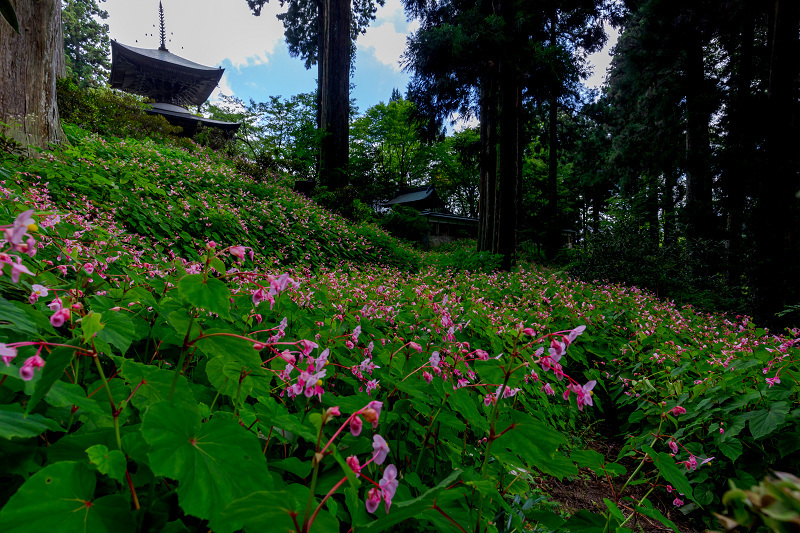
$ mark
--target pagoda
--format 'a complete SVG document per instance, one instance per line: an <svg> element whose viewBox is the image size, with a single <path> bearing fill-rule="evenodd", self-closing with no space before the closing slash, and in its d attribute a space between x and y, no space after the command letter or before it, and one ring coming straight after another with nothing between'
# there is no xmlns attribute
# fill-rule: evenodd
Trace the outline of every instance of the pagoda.
<svg viewBox="0 0 800 533"><path fill-rule="evenodd" d="M167 50L163 6L159 1L160 36L161 44L158 49L148 49L135 47L112 41L112 62L110 80L111 87L116 89L146 97L155 101L147 112L164 116L171 124L183 127L184 135L193 136L200 125L219 129L232 137L242 124L209 119L193 115L187 108L191 106L200 106L208 99L223 75L225 69L202 65L173 54Z"/></svg>

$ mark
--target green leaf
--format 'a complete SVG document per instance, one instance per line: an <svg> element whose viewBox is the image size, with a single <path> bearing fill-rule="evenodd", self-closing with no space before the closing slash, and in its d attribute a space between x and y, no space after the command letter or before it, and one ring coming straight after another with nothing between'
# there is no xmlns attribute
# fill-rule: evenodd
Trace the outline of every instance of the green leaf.
<svg viewBox="0 0 800 533"><path fill-rule="evenodd" d="M11 26L18 35L19 33L19 24L17 19L16 14L9 0L0 0L0 13L3 17Z"/></svg>
<svg viewBox="0 0 800 533"><path fill-rule="evenodd" d="M217 257L216 257L211 260L210 265L212 267L218 272L221 274L225 274L227 271L227 269L223 261Z"/></svg>
<svg viewBox="0 0 800 533"><path fill-rule="evenodd" d="M692 488L683 472L679 468L672 457L666 453L658 453L649 446L646 445L641 447L651 458L665 480L669 483L680 493L685 495L696 502L692 492Z"/></svg>
<svg viewBox="0 0 800 533"><path fill-rule="evenodd" d="M602 515L590 512L586 510L580 510L569 518L559 531L567 531L571 533L603 533L605 530L606 518Z"/></svg>
<svg viewBox="0 0 800 533"><path fill-rule="evenodd" d="M743 453L743 447L741 441L738 439L731 439L724 441L719 444L719 450L727 457L733 462Z"/></svg>
<svg viewBox="0 0 800 533"><path fill-rule="evenodd" d="M397 524L411 518L416 517L433 508L433 504L440 493L455 482L461 475L463 471L457 468L446 478L437 485L414 499L400 502L393 500L390 513L370 522L364 527L357 528L359 532L379 532L391 528ZM347 489L356 492L350 488Z"/></svg>
<svg viewBox="0 0 800 533"><path fill-rule="evenodd" d="M170 391L176 370L164 370L152 365L148 365L125 359L120 368L120 374L128 383L132 390L139 387L131 399L131 404L141 410L154 403L168 400ZM194 406L196 402L186 377L178 374L175 390L172 401L177 407L181 404Z"/></svg>
<svg viewBox="0 0 800 533"><path fill-rule="evenodd" d="M75 462L58 462L44 468L29 478L9 500L0 513L0 529L5 533L26 533L34 531L57 531L61 533L83 532L88 533L133 533L135 521L130 511L130 504L120 495L106 496L93 500L97 476L86 464Z"/></svg>
<svg viewBox="0 0 800 533"><path fill-rule="evenodd" d="M777 429L779 425L783 423L789 411L789 405L785 402L775 402L767 409L751 412L751 416L749 421L750 429L754 439L759 439L771 433Z"/></svg>
<svg viewBox="0 0 800 533"><path fill-rule="evenodd" d="M605 461L604 456L599 452L592 450L573 450L570 454L571 460L578 464L578 466L585 468L590 468L596 472L601 471Z"/></svg>
<svg viewBox="0 0 800 533"><path fill-rule="evenodd" d="M90 462L96 466L101 473L107 475L118 482L122 483L124 479L127 466L127 462L123 453L119 450L110 450L104 445L99 444L91 447L86 450Z"/></svg>
<svg viewBox="0 0 800 533"><path fill-rule="evenodd" d="M86 393L80 385L69 383L62 381L56 381L46 396L45 401L49 404L55 407L70 407L75 406L79 408L78 414L82 410L88 413L93 413L103 415L104 411L96 401L87 397Z"/></svg>
<svg viewBox="0 0 800 533"><path fill-rule="evenodd" d="M81 319L82 341L84 344L89 342L96 333L103 329L103 325L101 321L102 317L101 313L91 312Z"/></svg>
<svg viewBox="0 0 800 533"><path fill-rule="evenodd" d="M578 473L577 467L559 451L559 446L567 444L566 438L547 424L522 411L514 411L512 428L499 437L496 442L520 457L528 467L535 468L559 478Z"/></svg>
<svg viewBox="0 0 800 533"><path fill-rule="evenodd" d="M658 509L654 508L652 504L649 500L645 499L643 502L643 506L636 506L634 510L644 515L657 520L662 524L672 529L676 533L681 533L680 529L678 528L676 524L664 516Z"/></svg>
<svg viewBox="0 0 800 533"><path fill-rule="evenodd" d="M41 378L36 382L34 392L29 401L26 408L26 413L30 413L34 408L48 393L53 386L55 382L61 378L66 368L71 364L75 352L74 348L58 347L48 355L44 366L42 372Z"/></svg>
<svg viewBox="0 0 800 533"><path fill-rule="evenodd" d="M295 533L294 522L291 515L297 507L297 501L290 493L281 491L259 491L229 503L222 513L222 517L234 530L241 529L243 525L249 531L273 531L281 533Z"/></svg>
<svg viewBox="0 0 800 533"><path fill-rule="evenodd" d="M37 330L34 324L29 318L10 302L4 298L0 297L0 323L8 323L16 330L22 333L33 335L37 335ZM1 324L0 327L8 327Z"/></svg>
<svg viewBox="0 0 800 533"><path fill-rule="evenodd" d="M178 408L171 402L158 402L149 406L144 416L142 430L145 439L151 447L148 456L153 473L177 480L179 484L177 491L180 507L188 514L210 521L211 528L222 533L233 531L232 525L221 520L222 512L230 501L242 498L251 493L272 488L269 474L256 436L246 430L232 416L218 413L208 422L202 424L199 410L184 405Z"/></svg>
<svg viewBox="0 0 800 533"><path fill-rule="evenodd" d="M28 438L37 436L48 430L64 431L57 423L50 419L37 414L25 415L19 405L13 404L11 405L0 405L0 438L9 439L16 437L23 438Z"/></svg>
<svg viewBox="0 0 800 533"><path fill-rule="evenodd" d="M123 355L126 353L136 335L135 327L133 321L121 311L117 312L109 311L103 314L102 324L105 327L97 333L97 337L118 348Z"/></svg>
<svg viewBox="0 0 800 533"><path fill-rule="evenodd" d="M622 512L616 504L612 501L607 498L603 498L603 500L609 510L610 513L621 522L624 522L625 518L624 514Z"/></svg>
<svg viewBox="0 0 800 533"><path fill-rule="evenodd" d="M187 299L194 306L215 313L226 319L231 319L229 314L231 293L225 283L213 277L208 277L204 280L203 274L191 274L180 279L178 283L178 289Z"/></svg>
<svg viewBox="0 0 800 533"><path fill-rule="evenodd" d="M258 374L263 374L261 367L263 362L258 351L253 348L253 343L236 337L219 335L215 336L207 336L197 340L196 345L207 354L210 356L224 356L227 363L232 359L240 363L249 370L253 371ZM206 330L205 334L208 335L215 333L232 333L231 331L216 329Z"/></svg>

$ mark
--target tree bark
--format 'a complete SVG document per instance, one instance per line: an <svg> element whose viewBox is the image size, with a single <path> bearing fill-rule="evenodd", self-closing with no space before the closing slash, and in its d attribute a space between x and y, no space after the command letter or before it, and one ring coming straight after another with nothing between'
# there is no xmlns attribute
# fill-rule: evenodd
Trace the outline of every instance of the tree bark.
<svg viewBox="0 0 800 533"><path fill-rule="evenodd" d="M351 0L323 0L323 11L320 15L323 21L323 46L319 51L319 57L321 77L319 81L320 95L320 105L319 114L322 137L320 145L320 182L334 190L348 185L349 106L350 38Z"/></svg>
<svg viewBox="0 0 800 533"><path fill-rule="evenodd" d="M767 164L759 185L754 227L757 260L755 276L756 316L766 325L779 326L784 325L774 316L788 304L796 304L799 297L797 282L799 253L796 238L798 231L798 200L796 195L800 186L796 175L797 161L797 128L794 123L797 115L797 87L798 65L796 60L799 47L800 7L795 0L776 0L772 35L767 110Z"/></svg>
<svg viewBox="0 0 800 533"><path fill-rule="evenodd" d="M497 252L503 256L501 266L503 270L510 270L514 262L516 247L516 239L518 204L521 177L520 160L520 120L521 92L520 85L514 76L512 67L506 65L505 70L501 65L501 87L500 128L498 162L499 200L499 211L497 233Z"/></svg>
<svg viewBox="0 0 800 533"><path fill-rule="evenodd" d="M6 126L0 125L0 131L24 145L42 148L61 141L62 135L56 99L56 79L65 75L60 0L45 0L35 1L27 0L15 2L15 8L20 26L20 34L15 33L5 21L0 22L0 68L3 78L0 88L0 119Z"/></svg>
<svg viewBox="0 0 800 533"><path fill-rule="evenodd" d="M484 79L481 84L480 107L480 144L481 148L480 157L479 226L478 251L497 252L497 246L496 232L497 224L497 80L495 66L490 66Z"/></svg>
<svg viewBox="0 0 800 533"><path fill-rule="evenodd" d="M558 100L559 96L557 87L560 87L560 80L553 79L549 101L549 116L548 120L549 140L548 175L546 187L546 198L547 202L546 215L545 253L547 258L552 259L558 253L561 230L559 220L557 172L558 172L558 140L557 136L558 114ZM558 18L555 11L550 14L550 46L556 47Z"/></svg>
<svg viewBox="0 0 800 533"><path fill-rule="evenodd" d="M710 239L714 233L714 220L712 208L712 185L708 162L709 146L709 117L708 106L705 101L706 97L703 50L702 39L698 28L690 28L691 37L686 40L686 96L687 122L686 141L687 159L686 168L688 177L687 198L688 223L687 234L690 239Z"/></svg>

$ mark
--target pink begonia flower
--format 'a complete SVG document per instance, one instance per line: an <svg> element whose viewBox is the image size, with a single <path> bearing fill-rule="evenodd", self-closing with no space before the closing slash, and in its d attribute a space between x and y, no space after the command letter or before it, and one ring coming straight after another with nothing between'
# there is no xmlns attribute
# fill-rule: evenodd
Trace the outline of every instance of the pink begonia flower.
<svg viewBox="0 0 800 533"><path fill-rule="evenodd" d="M677 454L678 452L678 446L675 440L670 440L669 442L669 446L673 454Z"/></svg>
<svg viewBox="0 0 800 533"><path fill-rule="evenodd" d="M285 350L278 355L285 361L291 365L295 363L296 362L296 358L289 350Z"/></svg>
<svg viewBox="0 0 800 533"><path fill-rule="evenodd" d="M674 489L673 488L672 486L668 484L666 487L667 492L672 493Z"/></svg>
<svg viewBox="0 0 800 533"><path fill-rule="evenodd" d="M17 283L21 274L24 273L30 275L34 274L25 266L21 264L21 259L19 256L15 256L16 262L17 263L11 262L11 277L12 283Z"/></svg>
<svg viewBox="0 0 800 533"><path fill-rule="evenodd" d="M429 384L432 382L433 378L432 374L426 371L423 371L422 375L425 381Z"/></svg>
<svg viewBox="0 0 800 533"><path fill-rule="evenodd" d="M575 328L576 329L571 330L567 337L568 342L567 343L568 345L575 341L575 339L585 331L586 327L585 325L581 325Z"/></svg>
<svg viewBox="0 0 800 533"><path fill-rule="evenodd" d="M0 360L8 366L6 367L10 366L10 362L17 356L17 351L15 347L10 347L3 343L0 343Z"/></svg>
<svg viewBox="0 0 800 533"><path fill-rule="evenodd" d="M70 310L67 308L62 308L50 317L50 322L53 327L60 327L69 319L70 315Z"/></svg>
<svg viewBox="0 0 800 533"><path fill-rule="evenodd" d="M475 352L476 357L480 360L485 361L489 359L489 355L486 351L479 349L478 348Z"/></svg>
<svg viewBox="0 0 800 533"><path fill-rule="evenodd" d="M396 478L397 476L397 468L393 464L386 467L382 478L379 482L382 492L382 496L385 503L385 508L387 514L389 512L392 500L399 484Z"/></svg>
<svg viewBox="0 0 800 533"><path fill-rule="evenodd" d="M36 240L29 236L25 244L18 246L19 251L25 253L30 257L34 257L37 252Z"/></svg>
<svg viewBox="0 0 800 533"><path fill-rule="evenodd" d="M351 337L354 344L357 343L362 329L360 325L357 325L354 329Z"/></svg>
<svg viewBox="0 0 800 533"><path fill-rule="evenodd" d="M523 334L531 336L535 336L535 332L533 328L526 328L522 329L522 331Z"/></svg>
<svg viewBox="0 0 800 533"><path fill-rule="evenodd" d="M353 349L355 347L354 343L350 340L349 339L345 342L345 346L349 349Z"/></svg>
<svg viewBox="0 0 800 533"><path fill-rule="evenodd" d="M770 389L773 385L778 384L782 382L781 381L778 374L776 372L776 375L772 378L766 378L766 380L765 380L769 387Z"/></svg>
<svg viewBox="0 0 800 533"><path fill-rule="evenodd" d="M338 416L342 415L338 406L334 406L332 407L328 408L325 413L326 417Z"/></svg>
<svg viewBox="0 0 800 533"><path fill-rule="evenodd" d="M681 406L676 406L670 411L672 415L677 417L678 416L686 413L687 412L685 408Z"/></svg>
<svg viewBox="0 0 800 533"><path fill-rule="evenodd" d="M419 344L415 342L411 342L407 345L411 348L415 350L419 353L421 354L422 352L422 346Z"/></svg>
<svg viewBox="0 0 800 533"><path fill-rule="evenodd" d="M346 462L356 475L356 477L360 477L360 473L361 467L358 458L355 456L349 456L346 460Z"/></svg>
<svg viewBox="0 0 800 533"><path fill-rule="evenodd" d="M51 311L56 312L61 310L62 308L62 303L60 299L61 298L55 297L48 305L48 307Z"/></svg>
<svg viewBox="0 0 800 533"><path fill-rule="evenodd" d="M35 224L35 222L32 217L34 210L32 209L23 212L16 217L11 227L4 230L6 240L14 247L20 244L24 235L28 232L29 226Z"/></svg>
<svg viewBox="0 0 800 533"><path fill-rule="evenodd" d="M371 395L371 391L377 388L379 383L378 384L378 380L371 380L366 383L366 391L368 395Z"/></svg>
<svg viewBox="0 0 800 533"><path fill-rule="evenodd" d="M438 351L434 351L430 357L429 362L433 367L438 368L441 361L440 354Z"/></svg>
<svg viewBox="0 0 800 533"><path fill-rule="evenodd" d="M263 290L264 289L260 287L254 291L253 291L252 295L252 299L253 305L258 306L262 300L263 301L267 299L267 292Z"/></svg>
<svg viewBox="0 0 800 533"><path fill-rule="evenodd" d="M496 403L496 398L494 394L493 393L489 393L485 395L484 400L484 405L488 407L491 404Z"/></svg>
<svg viewBox="0 0 800 533"><path fill-rule="evenodd" d="M679 498L677 496L673 502L673 503L676 507L680 507L684 505L684 502Z"/></svg>
<svg viewBox="0 0 800 533"><path fill-rule="evenodd" d="M300 341L300 350L304 356L308 356L313 349L318 348L318 344L304 339Z"/></svg>
<svg viewBox="0 0 800 533"><path fill-rule="evenodd" d="M244 260L246 251L246 248L242 246L231 246L229 249L229 253L234 256L240 259L240 260Z"/></svg>
<svg viewBox="0 0 800 533"><path fill-rule="evenodd" d="M384 462L390 450L387 443L384 438L377 434L373 436L373 454L374 462L379 465Z"/></svg>
<svg viewBox="0 0 800 533"><path fill-rule="evenodd" d="M695 457L695 456L690 454L689 460L685 461L686 468L689 470L695 470L697 467L697 461Z"/></svg>
<svg viewBox="0 0 800 533"><path fill-rule="evenodd" d="M375 418L371 421L374 431L378 425L379 419L382 409L383 402L377 401L372 401L367 404L367 408L372 409L375 413Z"/></svg>
<svg viewBox="0 0 800 533"><path fill-rule="evenodd" d="M546 383L542 388L543 391L548 395L555 395L555 393L549 383Z"/></svg>
<svg viewBox="0 0 800 533"><path fill-rule="evenodd" d="M83 265L83 269L87 274L91 275L94 271L94 265L91 263L89 263L88 262Z"/></svg>
<svg viewBox="0 0 800 533"><path fill-rule="evenodd" d="M317 372L321 371L325 367L330 351L328 347L315 359L315 368Z"/></svg>
<svg viewBox="0 0 800 533"><path fill-rule="evenodd" d="M39 284L32 284L32 292L29 298L29 303L33 304L41 297L46 297L49 293L48 289L44 286Z"/></svg>
<svg viewBox="0 0 800 533"><path fill-rule="evenodd" d="M369 513L374 514L381 501L381 491L377 487L373 487L368 493L368 496L366 502L366 508Z"/></svg>
<svg viewBox="0 0 800 533"><path fill-rule="evenodd" d="M45 361L38 355L33 356L28 358L20 369L20 377L25 381L29 381L33 378L35 373L35 369L41 368L45 365Z"/></svg>
<svg viewBox="0 0 800 533"><path fill-rule="evenodd" d="M359 436L362 430L363 425L363 421L361 419L359 415L354 415L350 420L350 428L351 434L355 437Z"/></svg>
<svg viewBox="0 0 800 533"><path fill-rule="evenodd" d="M566 344L555 339L552 339L550 348L548 350L550 357L554 362L558 362L566 350Z"/></svg>
<svg viewBox="0 0 800 533"><path fill-rule="evenodd" d="M592 380L581 386L576 385L572 390L576 393L576 400L579 410L582 410L584 405L593 406L592 391L596 384L596 380Z"/></svg>

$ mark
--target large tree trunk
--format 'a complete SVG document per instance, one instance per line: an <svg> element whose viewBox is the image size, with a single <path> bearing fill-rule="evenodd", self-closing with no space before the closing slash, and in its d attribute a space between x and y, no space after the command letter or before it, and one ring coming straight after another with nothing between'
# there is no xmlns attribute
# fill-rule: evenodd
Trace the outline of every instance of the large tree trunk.
<svg viewBox="0 0 800 533"><path fill-rule="evenodd" d="M797 88L795 84L798 76L798 31L800 24L800 7L795 0L776 0L772 35L767 112L767 164L759 185L756 213L754 217L754 231L756 239L756 270L755 274L756 316L767 325L782 325L775 315L787 305L798 303L798 246L797 240L798 200L796 196L800 187L796 173L797 165L797 127L794 121L797 115Z"/></svg>
<svg viewBox="0 0 800 533"><path fill-rule="evenodd" d="M501 268L508 271L513 264L516 250L516 239L518 204L521 176L520 161L520 128L521 94L520 85L514 78L513 72L501 72L501 92L500 131L498 161L499 201L497 252L503 256ZM512 70L511 66L503 70Z"/></svg>
<svg viewBox="0 0 800 533"><path fill-rule="evenodd" d="M320 183L334 189L348 185L349 107L350 40L350 29L351 7L350 0L323 0L324 8L320 15L323 21L323 46L319 51L320 70L321 76L318 82L320 90L320 106L319 113L321 130L323 135L320 146Z"/></svg>
<svg viewBox="0 0 800 533"><path fill-rule="evenodd" d="M712 208L712 184L708 161L709 147L709 113L706 94L702 38L697 28L690 28L691 37L686 40L686 99L687 117L686 140L688 185L687 190L687 207L688 217L687 234L690 239L710 239L714 233L714 218Z"/></svg>
<svg viewBox="0 0 800 533"><path fill-rule="evenodd" d="M15 33L5 21L0 21L0 70L3 78L0 84L0 120L8 126L0 128L5 134L23 144L43 148L60 141L63 135L60 124L56 99L56 78L65 76L60 0L25 0L14 3L20 27L20 34Z"/></svg>
<svg viewBox="0 0 800 533"><path fill-rule="evenodd" d="M558 173L558 140L557 135L558 115L558 100L559 96L557 87L560 87L560 80L553 79L549 101L549 143L548 176L546 184L546 219L545 254L550 260L558 253L561 229L559 219L557 171ZM558 23L558 15L554 10L550 15L550 47L556 47Z"/></svg>
<svg viewBox="0 0 800 533"><path fill-rule="evenodd" d="M495 67L491 66L481 84L480 107L480 144L481 148L480 157L479 214L479 224L478 251L497 252L497 246L497 161L497 80Z"/></svg>

